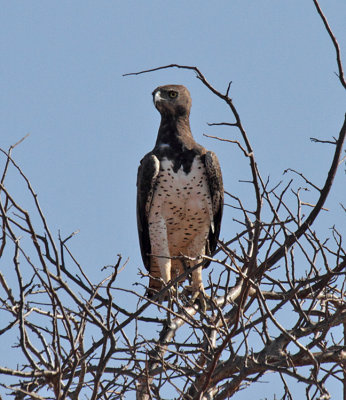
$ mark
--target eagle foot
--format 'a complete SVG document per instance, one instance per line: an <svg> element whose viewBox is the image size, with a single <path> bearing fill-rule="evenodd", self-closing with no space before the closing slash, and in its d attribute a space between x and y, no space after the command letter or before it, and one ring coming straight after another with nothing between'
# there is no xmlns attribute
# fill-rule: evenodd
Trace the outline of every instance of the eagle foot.
<svg viewBox="0 0 346 400"><path fill-rule="evenodd" d="M176 303L177 303L177 291L175 287L171 287L168 292L167 296L168 306L169 309L173 309L173 304Z"/></svg>
<svg viewBox="0 0 346 400"><path fill-rule="evenodd" d="M196 300L198 300L201 308L203 312L206 312L207 308L207 302L210 298L205 292L203 287L198 288L191 286L186 286L185 289L190 292L191 292L191 297L189 301L189 303L191 306L195 304Z"/></svg>
<svg viewBox="0 0 346 400"><path fill-rule="evenodd" d="M171 308L172 305L177 302L177 290L175 287L171 287L169 290L164 292L165 293L160 294L157 300L158 303L161 304L166 301L168 302L168 308Z"/></svg>

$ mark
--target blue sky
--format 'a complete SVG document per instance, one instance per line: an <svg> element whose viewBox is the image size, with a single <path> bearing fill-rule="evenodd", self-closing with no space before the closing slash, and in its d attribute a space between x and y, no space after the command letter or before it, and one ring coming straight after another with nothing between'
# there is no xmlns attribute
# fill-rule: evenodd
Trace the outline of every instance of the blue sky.
<svg viewBox="0 0 346 400"><path fill-rule="evenodd" d="M14 157L33 184L54 235L66 236L76 230L81 230L71 243L72 252L95 280L102 266L113 263L119 253L130 260L118 284L129 289L138 278L137 269L142 266L138 244L135 217L136 174L139 161L154 145L160 117L152 103L151 92L157 85L172 83L184 84L189 88L192 98L191 127L196 140L218 154L223 171L225 188L252 203L248 187L238 181L249 177L248 163L236 147L204 137L204 133L238 140L239 134L236 130L206 126L208 122L233 121L228 109L197 80L192 72L173 69L132 77L122 77L124 73L175 63L197 66L218 90L225 92L228 82L232 81L231 94L254 149L262 175L271 177L273 182L280 181L284 168L291 167L303 172L316 184L322 185L331 159L331 148L311 143L309 137L328 138L337 135L343 121L345 106L344 90L334 73L337 69L334 48L311 1L291 0L235 1L104 1L22 1L1 1L0 28L0 146L5 149L29 133L29 137L14 150ZM320 3L345 55L346 49L345 25L346 5L344 0L322 1ZM341 169L326 207L334 211L322 216L318 226L326 230L334 223L344 217L338 204L345 195L345 172ZM228 239L240 229L232 223L232 210L226 210L221 236ZM28 208L22 186L15 180L10 184ZM339 230L345 234L344 219ZM239 399L247 398L245 393L237 395Z"/></svg>

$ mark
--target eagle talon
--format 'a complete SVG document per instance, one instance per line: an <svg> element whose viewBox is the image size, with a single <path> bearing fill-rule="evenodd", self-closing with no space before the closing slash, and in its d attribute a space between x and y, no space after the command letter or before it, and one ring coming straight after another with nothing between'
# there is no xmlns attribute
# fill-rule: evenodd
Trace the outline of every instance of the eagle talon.
<svg viewBox="0 0 346 400"><path fill-rule="evenodd" d="M195 303L197 299L200 303L200 307L204 313L207 309L207 301L205 301L210 299L210 298L205 292L203 287L199 288L196 288L192 286L187 286L184 288L193 293L192 294L190 301L189 299L189 303L192 307Z"/></svg>
<svg viewBox="0 0 346 400"><path fill-rule="evenodd" d="M173 309L173 304L176 303L177 303L177 291L175 287L171 287L168 292L168 307L169 309Z"/></svg>
<svg viewBox="0 0 346 400"><path fill-rule="evenodd" d="M158 299L158 303L162 304L165 301L167 301L169 306L175 301L176 302L177 295L177 291L175 287L172 287L160 295Z"/></svg>

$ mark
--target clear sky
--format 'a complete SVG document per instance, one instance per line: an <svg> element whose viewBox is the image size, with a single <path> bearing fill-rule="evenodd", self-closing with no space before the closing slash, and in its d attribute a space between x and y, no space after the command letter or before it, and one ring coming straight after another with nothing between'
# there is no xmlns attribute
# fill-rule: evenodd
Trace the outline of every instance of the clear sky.
<svg viewBox="0 0 346 400"><path fill-rule="evenodd" d="M217 89L225 92L228 82L232 81L231 95L238 110L255 152L261 173L276 182L280 180L284 169L291 167L303 172L318 185L323 184L331 159L331 147L309 142L310 136L328 139L338 134L344 118L345 106L344 90L334 73L337 69L334 49L311 0L213 1L120 1L114 0L0 1L0 146L6 149L28 133L29 137L14 150L14 157L33 184L53 234L57 237L59 229L64 237L77 229L81 231L71 242L72 251L91 277L97 279L101 266L115 262L117 254L130 259L125 271L119 278L118 285L129 288L140 279L136 272L142 265L138 244L135 215L136 175L139 161L154 145L160 117L153 105L151 93L158 85L175 83L187 85L192 95L191 127L196 140L218 154L223 171L225 189L249 201L248 186L237 181L249 178L248 163L236 147L204 137L204 133L238 140L240 134L234 129L208 127L207 122L233 121L226 107L197 80L192 72L173 69L132 77L122 77L124 73L175 63L197 66ZM321 0L321 5L345 55L346 51L345 21L346 17L346 2L342 0ZM334 212L323 215L319 226L326 230L334 223L344 217L338 204L345 196L345 172L341 169L327 205ZM230 238L240 229L232 223L232 211L226 209L221 237ZM258 398L272 397L276 387L256 385ZM20 197L25 187L13 181L13 189ZM238 393L237 399L246 399L249 392ZM345 218L339 230L345 234Z"/></svg>

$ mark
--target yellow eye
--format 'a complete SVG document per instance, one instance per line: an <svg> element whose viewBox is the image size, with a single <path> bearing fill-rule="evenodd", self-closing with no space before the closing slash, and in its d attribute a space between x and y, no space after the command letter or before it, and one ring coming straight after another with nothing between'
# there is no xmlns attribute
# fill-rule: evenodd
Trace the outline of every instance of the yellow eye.
<svg viewBox="0 0 346 400"><path fill-rule="evenodd" d="M172 99L177 97L178 93L175 91L172 90L168 92L169 97L172 98Z"/></svg>

